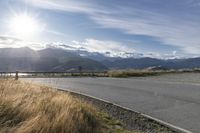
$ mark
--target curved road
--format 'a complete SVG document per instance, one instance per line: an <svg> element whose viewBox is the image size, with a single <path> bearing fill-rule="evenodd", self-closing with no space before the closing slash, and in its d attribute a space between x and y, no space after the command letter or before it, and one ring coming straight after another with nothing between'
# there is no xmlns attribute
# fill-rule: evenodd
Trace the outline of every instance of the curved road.
<svg viewBox="0 0 200 133"><path fill-rule="evenodd" d="M117 78L34 78L24 79L26 80L38 83L40 83L63 89L64 90L66 89L74 91L79 92L106 100L129 108L154 117L182 128L191 131L195 133L200 133L200 74L177 74L175 75L168 75L156 77L140 78L129 78L125 79Z"/></svg>

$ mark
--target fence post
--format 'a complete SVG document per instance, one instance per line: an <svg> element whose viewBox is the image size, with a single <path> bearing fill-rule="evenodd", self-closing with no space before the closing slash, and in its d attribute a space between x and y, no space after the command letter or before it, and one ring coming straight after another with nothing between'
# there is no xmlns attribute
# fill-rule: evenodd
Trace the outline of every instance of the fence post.
<svg viewBox="0 0 200 133"><path fill-rule="evenodd" d="M15 78L15 80L18 80L19 76L18 78L18 71L16 71Z"/></svg>
<svg viewBox="0 0 200 133"><path fill-rule="evenodd" d="M82 76L82 66L79 66L78 68L80 75L81 78Z"/></svg>

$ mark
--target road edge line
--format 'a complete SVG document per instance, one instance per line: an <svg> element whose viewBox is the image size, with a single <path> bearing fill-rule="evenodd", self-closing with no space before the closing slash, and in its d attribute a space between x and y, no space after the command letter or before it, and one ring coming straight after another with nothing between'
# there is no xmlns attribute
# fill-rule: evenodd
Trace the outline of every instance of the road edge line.
<svg viewBox="0 0 200 133"><path fill-rule="evenodd" d="M179 133L194 133L190 131L174 125L168 122L166 122L162 120L156 118L146 114L138 112L138 111L128 108L118 104L114 103L111 102L97 97L93 96L80 92L73 91L68 89L64 89L56 87L52 87L55 88L60 91L72 93L78 95L83 96L94 99L98 100L102 102L116 106L125 110L133 112L138 114L146 118L154 121L160 124L161 125L162 125L171 129L174 131L175 131Z"/></svg>

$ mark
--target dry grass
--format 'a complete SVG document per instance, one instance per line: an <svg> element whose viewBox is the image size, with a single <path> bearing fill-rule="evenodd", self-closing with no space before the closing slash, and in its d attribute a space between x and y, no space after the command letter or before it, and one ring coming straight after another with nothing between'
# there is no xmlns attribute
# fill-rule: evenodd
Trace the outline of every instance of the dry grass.
<svg viewBox="0 0 200 133"><path fill-rule="evenodd" d="M68 93L62 92L52 88L33 84L25 82L20 81L16 81L9 79L0 80L0 133L142 133L136 131L132 132L125 130L120 122L112 118L105 113L100 111L90 104L84 102L79 99L74 97Z"/></svg>
<svg viewBox="0 0 200 133"><path fill-rule="evenodd" d="M0 133L94 133L101 132L101 123L96 115L96 110L89 105L83 104L79 100L74 98L68 94L56 91L51 88L40 86L30 84L18 81L8 80L0 80Z"/></svg>
<svg viewBox="0 0 200 133"><path fill-rule="evenodd" d="M170 73L167 71L157 71L141 70L112 70L114 71L109 71L108 73L109 77L117 77L121 78L132 77L142 77L151 76L155 76L167 73Z"/></svg>
<svg viewBox="0 0 200 133"><path fill-rule="evenodd" d="M159 70L143 69L130 69L118 70L114 70L108 71L108 77L116 77L120 78L135 77L141 77L154 76L158 76L166 74L174 74L189 73L199 73L200 71L200 69L199 68L195 68L193 69L180 69L174 70L176 69L164 70Z"/></svg>

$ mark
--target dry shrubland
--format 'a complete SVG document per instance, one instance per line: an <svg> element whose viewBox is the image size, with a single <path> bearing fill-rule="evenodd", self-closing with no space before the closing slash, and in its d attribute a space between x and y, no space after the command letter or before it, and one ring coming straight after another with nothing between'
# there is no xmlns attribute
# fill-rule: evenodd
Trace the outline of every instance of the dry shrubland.
<svg viewBox="0 0 200 133"><path fill-rule="evenodd" d="M84 103L73 97L69 94L57 91L47 87L35 85L19 81L7 80L0 80L0 133L94 133L101 132L101 123L96 115L96 109Z"/></svg>

